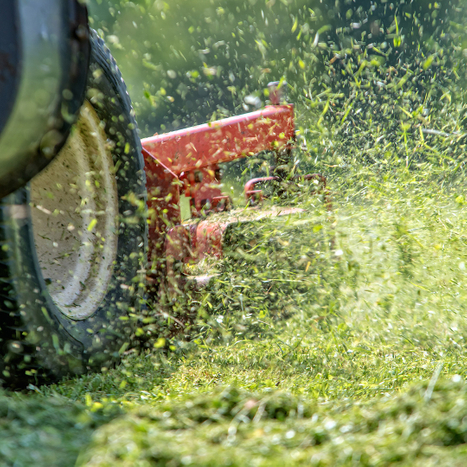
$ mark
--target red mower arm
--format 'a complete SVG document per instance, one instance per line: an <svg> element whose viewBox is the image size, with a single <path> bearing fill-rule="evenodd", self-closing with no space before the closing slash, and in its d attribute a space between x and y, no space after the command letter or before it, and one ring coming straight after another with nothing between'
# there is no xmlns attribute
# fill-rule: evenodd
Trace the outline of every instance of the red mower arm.
<svg viewBox="0 0 467 467"><path fill-rule="evenodd" d="M223 209L228 200L219 187L218 164L253 155L265 150L277 150L289 146L291 141L295 139L294 112L294 105L273 105L257 111L165 134L153 136L142 140L147 179L148 203L151 218L149 255L151 259L161 257L164 248L165 234L173 226L181 222L180 215L179 198L181 187L191 199L193 215L199 215L207 204L211 210Z"/></svg>
<svg viewBox="0 0 467 467"><path fill-rule="evenodd" d="M226 162L256 154L264 150L279 149L294 139L295 132L294 121L294 105L278 105L268 106L264 109L257 111L161 135L156 135L142 140L143 148L155 159L160 161L178 175Z"/></svg>

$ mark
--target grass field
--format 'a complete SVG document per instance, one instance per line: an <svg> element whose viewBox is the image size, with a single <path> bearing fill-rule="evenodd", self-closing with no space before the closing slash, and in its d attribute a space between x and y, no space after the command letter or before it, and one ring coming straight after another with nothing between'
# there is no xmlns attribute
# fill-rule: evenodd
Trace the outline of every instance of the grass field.
<svg viewBox="0 0 467 467"><path fill-rule="evenodd" d="M454 183L441 189L421 172L416 175L403 169L384 180L369 172L364 187L334 195L334 208L331 217L314 198L306 198L299 204L307 210L304 214L263 223L254 229L243 229L236 239L241 248L233 248L219 266L220 277L194 304L198 317L185 332L167 342L158 338L151 350L129 352L118 367L46 387L34 388L23 394L4 393L0 398L0 464L22 466L85 465L89 466L274 465L465 465L467 454L467 388L465 381L467 244L467 209L460 186Z"/></svg>
<svg viewBox="0 0 467 467"><path fill-rule="evenodd" d="M327 174L334 205L330 214L318 197L304 195L288 200L304 212L231 230L227 255L215 265L217 277L202 293L192 293L168 310L152 299L148 301L148 313L136 335L151 335L144 348L127 351L118 367L17 393L0 392L0 466L28 467L97 466L101 467L198 466L431 466L467 466L467 200L465 179L466 67L465 26L453 21L425 41L419 17L407 12L401 18L412 25L401 31L395 13L387 12L386 32L371 39L342 36L342 44L325 43L321 35L293 21L287 26L308 41L290 51L289 92L295 102L299 143L307 149L296 158L303 170ZM434 24L438 11L431 12L427 24ZM254 73L266 77L262 62ZM419 49L408 39L420 41Z"/></svg>

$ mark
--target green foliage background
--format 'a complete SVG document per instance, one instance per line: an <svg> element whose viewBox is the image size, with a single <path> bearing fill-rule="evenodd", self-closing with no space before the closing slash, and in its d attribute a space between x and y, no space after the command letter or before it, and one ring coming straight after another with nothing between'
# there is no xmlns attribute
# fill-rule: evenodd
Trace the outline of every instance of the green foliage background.
<svg viewBox="0 0 467 467"><path fill-rule="evenodd" d="M457 29L449 23L459 19L459 1L451 0L438 3L425 0L414 2L355 1L281 0L207 0L166 2L162 0L113 1L89 0L94 25L105 38L117 59L129 85L143 135L164 129L186 126L242 110L243 98L250 93L265 98L263 90L268 81L285 78L290 84L291 100L306 107L310 99L327 89L348 94L354 86L353 73L364 82L370 71L378 70L380 81L390 66L414 70L417 64L413 62L415 57L445 74L452 60L451 33ZM425 84L418 82L418 90Z"/></svg>

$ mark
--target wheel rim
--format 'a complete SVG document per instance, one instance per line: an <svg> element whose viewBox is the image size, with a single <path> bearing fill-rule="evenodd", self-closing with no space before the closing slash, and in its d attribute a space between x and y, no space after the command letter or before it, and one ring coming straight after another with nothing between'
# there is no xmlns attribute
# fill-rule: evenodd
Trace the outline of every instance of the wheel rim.
<svg viewBox="0 0 467 467"><path fill-rule="evenodd" d="M86 101L81 110L78 121L66 145L52 163L31 182L31 208L35 247L42 274L53 301L64 315L76 320L89 318L97 309L109 287L117 254L117 229L118 197L110 146L100 120L90 103Z"/></svg>

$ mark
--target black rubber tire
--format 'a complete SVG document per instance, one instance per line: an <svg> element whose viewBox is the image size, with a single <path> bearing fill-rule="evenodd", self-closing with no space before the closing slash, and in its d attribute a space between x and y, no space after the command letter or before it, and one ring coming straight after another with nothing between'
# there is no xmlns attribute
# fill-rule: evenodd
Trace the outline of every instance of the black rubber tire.
<svg viewBox="0 0 467 467"><path fill-rule="evenodd" d="M133 110L124 82L113 58L101 39L92 31L90 70L88 80L88 97L105 128L106 137L113 142L112 158L117 170L118 209L122 220L119 224L116 259L112 278L104 298L92 316L85 319L74 320L61 313L49 293L40 268L35 248L28 187L22 188L0 201L0 380L6 385L23 386L29 382L35 383L54 380L68 374L81 374L90 370L98 370L115 362L131 342L133 327L141 300L139 289L141 270L145 260L147 241L147 225L144 211L146 198L144 163ZM129 216L133 219L131 223L123 222Z"/></svg>

